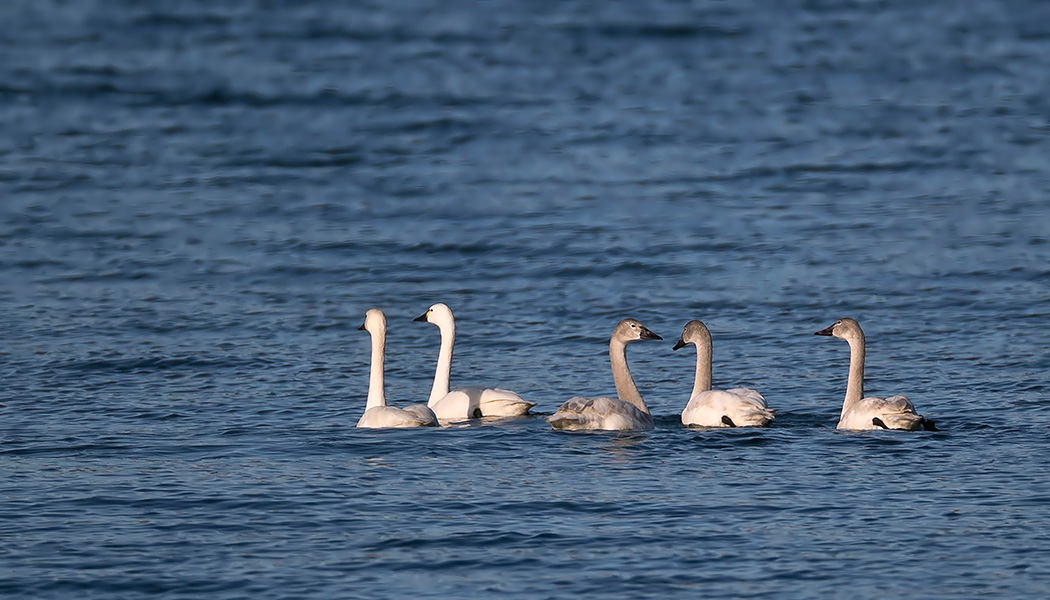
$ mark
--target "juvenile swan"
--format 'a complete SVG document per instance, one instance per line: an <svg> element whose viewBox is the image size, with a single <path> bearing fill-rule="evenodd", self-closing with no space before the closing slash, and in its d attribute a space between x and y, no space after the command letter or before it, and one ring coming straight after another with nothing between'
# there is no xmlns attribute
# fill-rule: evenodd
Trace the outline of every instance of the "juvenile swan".
<svg viewBox="0 0 1050 600"><path fill-rule="evenodd" d="M712 340L710 332L703 322L694 319L685 325L681 336L672 349L677 350L691 343L697 346L697 360L694 383L690 399L681 415L682 423L688 426L719 427L768 426L774 419L774 411L768 409L767 402L758 391L748 388L734 388L726 390L712 390Z"/></svg>
<svg viewBox="0 0 1050 600"><path fill-rule="evenodd" d="M435 376L428 404L440 420L462 420L489 416L504 417L526 415L535 403L522 399L516 392L494 388L470 387L459 388L449 391L451 364L455 339L455 321L451 309L442 302L433 305L422 315L413 320L432 323L438 327L441 335L441 342Z"/></svg>
<svg viewBox="0 0 1050 600"><path fill-rule="evenodd" d="M432 426L438 425L436 415L426 406L421 404L409 406L403 409L386 405L384 385L384 368L387 321L382 311L376 307L367 311L364 323L358 329L368 331L371 336L371 358L370 375L366 410L358 422L357 427L370 428L409 427Z"/></svg>
<svg viewBox="0 0 1050 600"><path fill-rule="evenodd" d="M653 420L646 404L638 391L627 364L626 355L626 345L639 340L661 340L662 338L648 329L635 319L622 319L614 329L609 344L609 350L617 398L603 397L592 398L574 397L562 404L558 410L546 419L554 429L579 430L636 430L653 428Z"/></svg>
<svg viewBox="0 0 1050 600"><path fill-rule="evenodd" d="M864 334L858 322L851 318L843 318L823 330L817 331L814 335L831 336L846 340L850 348L850 365L846 393L837 428L859 430L880 428L884 429L917 430L921 429L936 430L934 422L917 414L912 402L905 395L897 395L886 398L872 397L863 397L864 364L866 348Z"/></svg>

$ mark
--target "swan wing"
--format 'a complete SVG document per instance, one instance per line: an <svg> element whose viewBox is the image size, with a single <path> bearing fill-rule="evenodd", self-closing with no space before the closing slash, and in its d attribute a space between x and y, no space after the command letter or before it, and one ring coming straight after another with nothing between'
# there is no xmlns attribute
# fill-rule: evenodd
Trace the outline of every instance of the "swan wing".
<svg viewBox="0 0 1050 600"><path fill-rule="evenodd" d="M734 394L742 398L744 402L750 403L759 408L769 408L766 399L756 390L744 387L727 389L726 393Z"/></svg>
<svg viewBox="0 0 1050 600"><path fill-rule="evenodd" d="M537 403L528 401L513 391L495 388L483 388L480 392L479 404L482 415L486 417L493 416L499 417L518 416L527 414Z"/></svg>
<svg viewBox="0 0 1050 600"><path fill-rule="evenodd" d="M874 397L865 397L841 416L838 429L854 429L858 430L884 428L892 429L915 430L922 429L925 419L917 413L912 402L905 395L897 395L886 398Z"/></svg>
<svg viewBox="0 0 1050 600"><path fill-rule="evenodd" d="M905 395L895 395L887 398L869 397L864 399L860 402L865 405L867 410L880 414L910 413L915 414L916 412L914 405Z"/></svg>

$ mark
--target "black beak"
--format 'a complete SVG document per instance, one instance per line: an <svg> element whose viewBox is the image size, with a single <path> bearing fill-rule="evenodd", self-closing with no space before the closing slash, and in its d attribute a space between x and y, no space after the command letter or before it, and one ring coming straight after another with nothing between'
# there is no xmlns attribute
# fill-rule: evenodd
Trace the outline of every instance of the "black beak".
<svg viewBox="0 0 1050 600"><path fill-rule="evenodd" d="M830 336L834 335L832 333L833 325L822 330L815 332L814 331L814 335Z"/></svg>
<svg viewBox="0 0 1050 600"><path fill-rule="evenodd" d="M365 324L363 323L356 329L361 330L366 330Z"/></svg>
<svg viewBox="0 0 1050 600"><path fill-rule="evenodd" d="M428 313L425 313L413 319L413 321L418 322L426 322Z"/></svg>
<svg viewBox="0 0 1050 600"><path fill-rule="evenodd" d="M679 339L672 348L673 351L675 351L686 346L688 344L682 340L684 339L679 338Z"/></svg>
<svg viewBox="0 0 1050 600"><path fill-rule="evenodd" d="M640 339L645 340L662 340L663 338L648 329L643 327L640 333Z"/></svg>

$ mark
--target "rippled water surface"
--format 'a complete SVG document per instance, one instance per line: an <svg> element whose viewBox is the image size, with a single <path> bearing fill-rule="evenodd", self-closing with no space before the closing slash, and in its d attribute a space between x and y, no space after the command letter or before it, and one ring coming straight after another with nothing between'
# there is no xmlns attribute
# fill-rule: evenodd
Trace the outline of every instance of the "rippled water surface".
<svg viewBox="0 0 1050 600"><path fill-rule="evenodd" d="M672 597L741 598L1046 596L1050 591L1050 403L1046 382L1050 360L1050 5L1034 0L922 3L900 1L579 3L573 2L120 2L12 0L0 8L0 460L0 596L7 598L426 598ZM387 396L397 406L428 397L439 332L412 319L440 300L459 317L453 384L500 384L538 403L534 417L428 430L357 431L368 381L369 339L358 328L368 307L383 307L389 320ZM631 346L629 363L658 423L654 431L632 435L552 432L542 418L573 394L613 394L606 346L612 326L624 316L635 316L665 339ZM773 428L689 431L677 421L691 388L694 355L670 348L689 319L703 319L715 337L715 386L753 385L779 412ZM867 392L907 394L940 432L836 432L849 355L845 342L811 335L844 315L859 319L868 335Z"/></svg>

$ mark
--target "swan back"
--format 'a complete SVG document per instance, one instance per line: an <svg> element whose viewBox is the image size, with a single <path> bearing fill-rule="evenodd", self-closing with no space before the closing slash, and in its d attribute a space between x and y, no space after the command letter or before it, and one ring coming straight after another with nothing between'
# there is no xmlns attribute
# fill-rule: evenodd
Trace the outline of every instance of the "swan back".
<svg viewBox="0 0 1050 600"><path fill-rule="evenodd" d="M688 426L713 427L764 427L769 425L775 420L775 411L769 409L764 397L758 391L748 388L732 388L727 390L708 390L693 396L681 414L682 423Z"/></svg>
<svg viewBox="0 0 1050 600"><path fill-rule="evenodd" d="M574 397L565 402L555 413L546 419L553 429L566 430L637 430L652 429L654 425L652 416L631 404L615 398L605 397L588 398L584 397Z"/></svg>
<svg viewBox="0 0 1050 600"><path fill-rule="evenodd" d="M423 405L413 405L403 409L387 406L379 406L367 409L358 422L357 428L389 428L437 426L438 422L433 413Z"/></svg>

